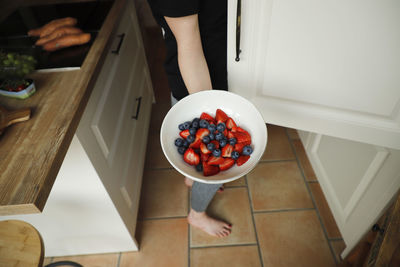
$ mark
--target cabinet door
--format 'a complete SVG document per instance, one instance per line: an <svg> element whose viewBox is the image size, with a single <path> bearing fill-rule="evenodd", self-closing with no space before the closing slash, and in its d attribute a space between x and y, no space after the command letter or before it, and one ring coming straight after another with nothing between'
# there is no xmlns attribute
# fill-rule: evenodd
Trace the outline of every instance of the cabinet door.
<svg viewBox="0 0 400 267"><path fill-rule="evenodd" d="M78 137L87 153L113 202L130 233L134 237L143 167L150 114L153 95L140 32L133 4L129 0L114 39L113 43L97 81L78 129ZM118 50L118 53L112 52Z"/></svg>
<svg viewBox="0 0 400 267"><path fill-rule="evenodd" d="M328 0L324 1L308 0L302 1L280 0L264 0L242 1L241 18L241 48L240 61L236 62L236 0L228 2L228 76L230 90L250 99L261 111L266 121L270 123L391 148L400 149L400 30L400 2L393 0L373 0L366 2L362 0Z"/></svg>

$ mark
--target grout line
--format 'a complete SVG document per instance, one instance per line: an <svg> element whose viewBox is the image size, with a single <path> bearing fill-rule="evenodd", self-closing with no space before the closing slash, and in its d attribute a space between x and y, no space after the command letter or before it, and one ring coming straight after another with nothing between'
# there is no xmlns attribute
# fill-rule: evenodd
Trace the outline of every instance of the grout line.
<svg viewBox="0 0 400 267"><path fill-rule="evenodd" d="M190 242L191 238L191 226L188 222L188 267L190 267L190 256L191 246ZM188 195L188 203L187 201L188 207L188 213L190 212L191 206L191 190L189 190Z"/></svg>
<svg viewBox="0 0 400 267"><path fill-rule="evenodd" d="M332 241L344 241L343 238L333 237L335 238L330 238L327 240Z"/></svg>
<svg viewBox="0 0 400 267"><path fill-rule="evenodd" d="M155 217L145 218L141 218L138 220L143 221L157 220L170 219L180 219L188 217L186 216L170 216L168 217Z"/></svg>
<svg viewBox="0 0 400 267"><path fill-rule="evenodd" d="M256 241L258 250L261 267L264 267L262 255L261 249L259 243L258 234L256 225L254 217L254 210L253 210L251 194L248 179L246 174L245 177L245 178L248 195L250 208L253 225L255 232Z"/></svg>
<svg viewBox="0 0 400 267"><path fill-rule="evenodd" d="M258 244L256 243L245 243L243 244L230 244L220 245L204 246L196 246L191 248L194 249L201 249L212 248L216 248L233 247L250 246L258 246Z"/></svg>
<svg viewBox="0 0 400 267"><path fill-rule="evenodd" d="M299 160L298 155L295 149L292 141L290 138L288 132L287 134L287 129L285 129L285 132L288 139L293 152L295 155L298 167L301 173L304 182L315 209L317 217L320 223L322 229L330 250L335 263L338 264L333 247L331 246L331 242L329 242L329 238L324 223L323 225L322 217L317 207L315 199L312 193L306 178L305 175L304 171L301 165Z"/></svg>
<svg viewBox="0 0 400 267"><path fill-rule="evenodd" d="M285 212L303 211L315 210L315 208L295 208L293 209L287 209L271 210L267 210L253 211L254 214L272 213Z"/></svg>
<svg viewBox="0 0 400 267"><path fill-rule="evenodd" d="M119 267L120 266L120 262L122 254L123 253L119 252L118 261L117 262L117 266L115 267Z"/></svg>
<svg viewBox="0 0 400 267"><path fill-rule="evenodd" d="M291 162L296 161L296 158L292 159L288 159L274 160L260 160L259 163L272 163L287 162Z"/></svg>

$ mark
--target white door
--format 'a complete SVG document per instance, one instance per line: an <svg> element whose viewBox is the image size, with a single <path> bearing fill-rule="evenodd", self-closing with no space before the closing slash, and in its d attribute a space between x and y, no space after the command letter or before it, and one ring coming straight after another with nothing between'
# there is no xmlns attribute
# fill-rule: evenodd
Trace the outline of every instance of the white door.
<svg viewBox="0 0 400 267"><path fill-rule="evenodd" d="M251 99L261 111L266 121L270 123L391 148L400 149L400 1L394 0L305 0L301 1L289 0L260 0L242 1L240 57L240 61L236 63L236 0L229 1L228 22L228 73L230 90Z"/></svg>
<svg viewBox="0 0 400 267"><path fill-rule="evenodd" d="M240 60L236 62L236 36L237 0L228 1L228 72L229 90L248 98L259 108L266 122L303 130L302 139L311 162L347 246L345 254L353 247L374 222L400 186L398 170L400 149L400 1L394 0L261 0L241 1Z"/></svg>

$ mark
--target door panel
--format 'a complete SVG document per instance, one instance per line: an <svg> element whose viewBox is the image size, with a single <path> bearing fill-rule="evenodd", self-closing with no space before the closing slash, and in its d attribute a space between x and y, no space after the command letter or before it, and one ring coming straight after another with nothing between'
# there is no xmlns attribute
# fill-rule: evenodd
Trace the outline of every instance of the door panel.
<svg viewBox="0 0 400 267"><path fill-rule="evenodd" d="M299 129L392 148L400 149L400 71L400 32L397 27L400 23L400 2L392 0L351 1L339 0L318 1L314 0L301 1L279 0L258 0L254 1L242 1L241 58L240 62L235 62L236 1L229 1L228 20L228 76L230 90L250 99L260 109L266 122Z"/></svg>

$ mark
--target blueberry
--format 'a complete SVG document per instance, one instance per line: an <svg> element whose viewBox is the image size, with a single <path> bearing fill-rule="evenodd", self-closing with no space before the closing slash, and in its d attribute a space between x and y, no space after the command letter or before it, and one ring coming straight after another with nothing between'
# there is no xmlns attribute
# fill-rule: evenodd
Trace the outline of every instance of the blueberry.
<svg viewBox="0 0 400 267"><path fill-rule="evenodd" d="M199 124L200 128L208 128L209 123L205 120L203 119L201 120L200 120Z"/></svg>
<svg viewBox="0 0 400 267"><path fill-rule="evenodd" d="M188 141L186 142L193 143L195 140L195 136L193 135L189 135L190 136L187 136L186 140Z"/></svg>
<svg viewBox="0 0 400 267"><path fill-rule="evenodd" d="M217 129L219 132L223 132L226 128L225 124L221 122L222 123L218 123L217 128Z"/></svg>
<svg viewBox="0 0 400 267"><path fill-rule="evenodd" d="M184 140L183 145L183 147L188 148L189 146L189 142L186 140Z"/></svg>
<svg viewBox="0 0 400 267"><path fill-rule="evenodd" d="M203 137L202 141L204 142L202 143L208 144L211 140L209 136L204 136L206 137Z"/></svg>
<svg viewBox="0 0 400 267"><path fill-rule="evenodd" d="M210 140L215 140L215 135L212 133L211 133L207 136L209 136Z"/></svg>
<svg viewBox="0 0 400 267"><path fill-rule="evenodd" d="M229 140L229 144L233 146L237 143L237 139L235 138L230 138Z"/></svg>
<svg viewBox="0 0 400 267"><path fill-rule="evenodd" d="M211 151L214 151L215 149L215 144L214 143L211 143L207 144L207 149Z"/></svg>
<svg viewBox="0 0 400 267"><path fill-rule="evenodd" d="M183 122L181 125L180 123L178 127L179 129L180 130L182 131L185 130Z"/></svg>
<svg viewBox="0 0 400 267"><path fill-rule="evenodd" d="M177 138L175 141L175 146L179 147L183 146L183 144L184 140L181 138Z"/></svg>
<svg viewBox="0 0 400 267"><path fill-rule="evenodd" d="M216 129L216 126L213 124L209 124L208 129L211 133L214 133Z"/></svg>
<svg viewBox="0 0 400 267"><path fill-rule="evenodd" d="M198 118L194 118L196 119L193 119L192 123L192 127L198 129L199 127L199 123L200 119Z"/></svg>
<svg viewBox="0 0 400 267"><path fill-rule="evenodd" d="M185 130L190 128L191 126L191 122L189 121L186 122L185 123L184 121L183 126Z"/></svg>
<svg viewBox="0 0 400 267"><path fill-rule="evenodd" d="M219 133L215 134L215 140L219 141L225 138L224 137L224 136L222 132L217 132Z"/></svg>
<svg viewBox="0 0 400 267"><path fill-rule="evenodd" d="M181 146L182 147L178 147L178 149L177 149L179 154L183 155L185 153L186 149L185 147Z"/></svg>
<svg viewBox="0 0 400 267"><path fill-rule="evenodd" d="M220 147L225 147L227 145L227 141L224 137L224 139L222 139L219 141L220 145Z"/></svg>
<svg viewBox="0 0 400 267"><path fill-rule="evenodd" d="M252 147L249 145L245 146L243 148L242 154L246 156L250 155L253 151Z"/></svg>
<svg viewBox="0 0 400 267"><path fill-rule="evenodd" d="M203 171L203 167L202 164L198 164L197 166L196 164L196 169L198 172L202 172Z"/></svg>
<svg viewBox="0 0 400 267"><path fill-rule="evenodd" d="M195 135L197 131L197 129L193 127L191 128L189 128L189 132L191 135Z"/></svg>
<svg viewBox="0 0 400 267"><path fill-rule="evenodd" d="M214 155L212 156L219 157L221 156L221 150L219 149L214 149L216 150L213 150L212 154Z"/></svg>
<svg viewBox="0 0 400 267"><path fill-rule="evenodd" d="M238 151L233 151L231 154L231 158L235 160L238 159L240 155Z"/></svg>

